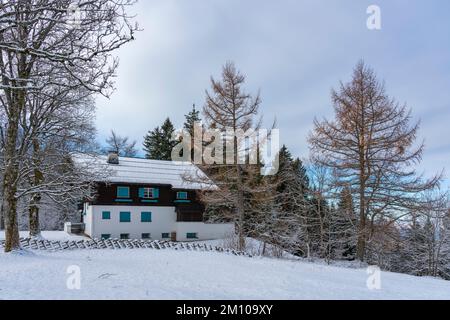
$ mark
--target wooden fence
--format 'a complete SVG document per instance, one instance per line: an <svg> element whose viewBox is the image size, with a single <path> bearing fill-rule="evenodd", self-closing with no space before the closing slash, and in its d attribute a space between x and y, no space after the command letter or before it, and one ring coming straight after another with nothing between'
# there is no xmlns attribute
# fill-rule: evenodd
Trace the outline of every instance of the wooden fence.
<svg viewBox="0 0 450 320"><path fill-rule="evenodd" d="M108 249L112 250L129 249L154 249L159 250L163 249L182 250L213 252L222 252L240 256L252 257L249 253L225 248L192 242L175 242L167 241L145 240L106 239L104 240L95 239L91 240L84 240L54 241L39 239L25 238L21 238L20 243L22 248L28 250L37 250L56 251L67 250L90 249ZM0 248L4 248L5 241L0 239Z"/></svg>

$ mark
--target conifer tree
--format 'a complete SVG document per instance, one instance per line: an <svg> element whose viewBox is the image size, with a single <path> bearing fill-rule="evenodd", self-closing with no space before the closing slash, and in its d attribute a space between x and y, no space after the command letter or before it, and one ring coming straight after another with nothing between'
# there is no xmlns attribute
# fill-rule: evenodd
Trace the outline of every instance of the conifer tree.
<svg viewBox="0 0 450 320"><path fill-rule="evenodd" d="M330 257L334 259L343 259L350 260L354 259L356 251L356 230L357 222L352 195L348 187L344 187L339 196L337 207L331 210L329 220L329 239Z"/></svg>
<svg viewBox="0 0 450 320"><path fill-rule="evenodd" d="M168 117L162 125L157 127L153 130L148 132L148 134L144 138L144 142L143 142L146 159L163 160L171 160L171 155L173 147L176 145L176 141L172 138L175 131L175 129L172 123Z"/></svg>
<svg viewBox="0 0 450 320"><path fill-rule="evenodd" d="M346 185L351 186L350 190L354 199L355 209L358 213L358 227L357 258L362 261L366 260L367 245L375 235L376 225L400 219L405 216L410 208L423 206L418 196L426 191L435 189L439 185L441 178L440 174L427 180L416 171L415 165L421 161L424 145L416 142L419 126L411 122L412 117L409 108L400 105L386 93L383 83L378 80L373 70L360 61L354 70L352 81L346 84L341 83L339 90L331 92L336 117L332 120L316 120L309 140L314 161L325 167L334 174L335 186L339 189Z"/></svg>
<svg viewBox="0 0 450 320"><path fill-rule="evenodd" d="M251 213L249 209L250 201L249 197L254 198L259 191L254 182L260 171L259 165L241 164L238 160L238 149L237 136L229 138L233 146L225 151L233 157L233 163L205 165L203 168L220 190L216 192L203 192L202 197L204 202L209 206L229 207L229 215L235 223L238 236L238 242L237 246L239 250L245 249L245 238L247 234L247 215ZM211 77L211 92L206 91L206 101L203 111L207 126L216 128L221 131L231 130L235 132L241 130L246 131L252 127L261 102L259 94L252 96L244 91L245 76L238 71L233 62L227 62L222 70L222 79L218 81Z"/></svg>
<svg viewBox="0 0 450 320"><path fill-rule="evenodd" d="M185 121L183 126L186 131L192 136L190 137L194 137L194 127L195 123L197 123L201 121L201 119L199 115L199 111L195 109L195 104L193 104L192 110L187 114L185 116Z"/></svg>
<svg viewBox="0 0 450 320"><path fill-rule="evenodd" d="M195 104L193 104L192 110L187 114L185 116L185 121L183 127L184 130L190 135L191 139L191 161L195 160L194 159L194 155L195 151L194 149L195 145L194 141L195 137L194 129L196 125L200 126L201 119L199 115L199 111L195 109ZM203 142L202 146L206 145Z"/></svg>

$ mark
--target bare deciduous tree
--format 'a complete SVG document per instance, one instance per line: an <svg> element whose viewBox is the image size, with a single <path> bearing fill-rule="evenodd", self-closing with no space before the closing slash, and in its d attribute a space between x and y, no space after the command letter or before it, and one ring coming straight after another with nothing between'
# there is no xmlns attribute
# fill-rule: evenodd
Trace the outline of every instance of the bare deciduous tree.
<svg viewBox="0 0 450 320"><path fill-rule="evenodd" d="M314 161L328 168L333 175L335 186L339 188L348 187L352 195L359 219L357 249L357 258L364 261L367 244L374 235L378 220L388 221L387 226L409 214L409 210L421 205L418 194L439 185L440 175L427 180L417 173L413 166L421 160L424 144L415 145L419 124L410 125L411 114L405 106L401 106L386 94L384 87L377 79L372 69L360 61L354 70L353 77L349 84L341 84L339 91L332 91L332 99L334 106L335 120L314 121L314 129L309 138Z"/></svg>
<svg viewBox="0 0 450 320"><path fill-rule="evenodd" d="M38 92L49 85L56 86L83 87L93 93L108 95L113 87L111 79L117 67L117 61L110 53L131 40L137 27L130 24L130 18L126 13L126 8L135 2L131 0L66 1L54 0L37 1L32 0L4 1L0 7L0 64L1 88L0 103L4 109L6 128L4 132L4 146L3 155L4 165L3 188L3 200L6 236L5 252L20 248L17 215L17 191L21 161L21 155L17 151L17 141L20 134L20 119L24 116L27 102L32 92ZM69 22L71 17L67 13L75 4L80 15L75 25Z"/></svg>
<svg viewBox="0 0 450 320"><path fill-rule="evenodd" d="M128 157L132 157L136 156L137 152L137 151L136 147L135 149L136 141L132 141L130 142L128 137L123 137L116 134L114 130L111 130L111 134L110 135L106 140L107 148L104 152L108 152L112 151L116 153L120 156Z"/></svg>

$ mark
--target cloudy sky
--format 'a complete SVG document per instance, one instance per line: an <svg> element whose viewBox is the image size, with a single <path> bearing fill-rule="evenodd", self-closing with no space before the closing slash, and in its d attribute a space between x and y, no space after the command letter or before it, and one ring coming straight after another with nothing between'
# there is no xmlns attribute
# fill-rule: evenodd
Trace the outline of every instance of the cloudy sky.
<svg viewBox="0 0 450 320"><path fill-rule="evenodd" d="M312 126L313 118L331 117L330 89L338 85L340 80L349 81L353 67L361 58L376 70L379 77L385 80L388 93L411 108L416 119L421 121L420 139L425 139L426 150L421 168L429 175L446 167L450 175L450 31L450 1L446 0L270 0L142 0L132 9L143 31L138 34L135 41L119 51L120 65L116 81L116 91L110 99L98 98L97 126L99 133L99 140L103 140L111 129L137 140L140 148L145 133L161 123L166 117L170 117L178 128L182 123L193 103L201 107L204 103L204 91L208 88L211 75L219 77L222 64L231 59L247 77L247 91L254 92L260 89L263 102L260 109L268 126L275 117L280 129L282 143L287 144L294 154L303 158L308 156L306 137ZM366 29L367 7L374 4L381 8L382 29L378 31Z"/></svg>

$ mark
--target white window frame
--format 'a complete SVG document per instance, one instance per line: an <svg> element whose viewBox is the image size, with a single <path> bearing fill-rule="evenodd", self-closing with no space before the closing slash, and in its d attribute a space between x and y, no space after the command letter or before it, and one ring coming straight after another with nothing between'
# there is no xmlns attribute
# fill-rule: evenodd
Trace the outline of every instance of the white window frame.
<svg viewBox="0 0 450 320"><path fill-rule="evenodd" d="M154 194L154 188L145 187L143 188L144 192L143 193L144 199L155 199Z"/></svg>

